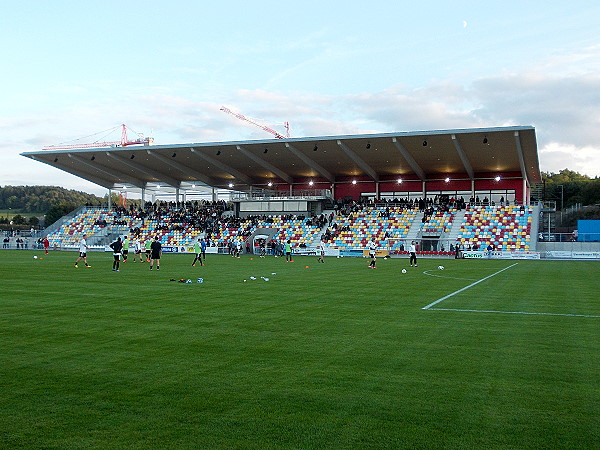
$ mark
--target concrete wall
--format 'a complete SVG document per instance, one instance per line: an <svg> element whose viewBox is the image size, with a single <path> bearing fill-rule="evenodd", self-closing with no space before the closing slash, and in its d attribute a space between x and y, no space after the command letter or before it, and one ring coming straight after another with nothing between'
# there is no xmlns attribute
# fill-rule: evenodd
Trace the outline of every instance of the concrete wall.
<svg viewBox="0 0 600 450"><path fill-rule="evenodd" d="M600 242L537 242L537 252L556 251L565 251L588 252L600 252Z"/></svg>

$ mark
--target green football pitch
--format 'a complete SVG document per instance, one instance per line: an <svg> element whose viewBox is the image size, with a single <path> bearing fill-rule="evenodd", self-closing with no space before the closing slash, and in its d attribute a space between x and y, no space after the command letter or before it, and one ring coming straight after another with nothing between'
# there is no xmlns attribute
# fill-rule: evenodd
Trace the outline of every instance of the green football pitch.
<svg viewBox="0 0 600 450"><path fill-rule="evenodd" d="M148 271L148 264L129 261L117 272L111 271L111 254L89 253L90 268L73 268L76 252L0 251L0 447L5 448L472 448L599 448L600 438L600 262L465 260L420 260L417 268L409 267L407 259L377 260L377 270L370 270L364 258L328 258L320 265L315 257L299 257L291 264L280 258L208 256L205 267L191 267L192 255L164 254L160 271ZM169 280L192 279L190 284Z"/></svg>

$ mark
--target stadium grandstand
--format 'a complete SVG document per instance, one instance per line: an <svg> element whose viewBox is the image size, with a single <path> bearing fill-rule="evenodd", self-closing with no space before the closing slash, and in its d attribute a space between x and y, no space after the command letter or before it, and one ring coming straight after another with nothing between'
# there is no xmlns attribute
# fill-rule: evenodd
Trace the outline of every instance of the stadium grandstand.
<svg viewBox="0 0 600 450"><path fill-rule="evenodd" d="M533 186L541 182L535 128L528 126L448 130L167 145L129 145L106 148L56 149L26 152L22 155L95 183L113 192L140 197L142 208L124 204L105 207L84 207L50 227L45 232L53 248L74 249L84 232L93 248L103 249L117 236L125 235L144 241L158 235L166 251L190 252L198 238L206 238L212 252L224 253L240 242L246 252L256 253L264 245L270 254L278 254L282 243L289 240L297 253L313 254L322 241L331 256L361 256L370 238L389 256L406 254L410 243L416 241L420 254L439 257L476 256L491 249L499 255L515 257L535 257L541 205L533 200Z"/></svg>

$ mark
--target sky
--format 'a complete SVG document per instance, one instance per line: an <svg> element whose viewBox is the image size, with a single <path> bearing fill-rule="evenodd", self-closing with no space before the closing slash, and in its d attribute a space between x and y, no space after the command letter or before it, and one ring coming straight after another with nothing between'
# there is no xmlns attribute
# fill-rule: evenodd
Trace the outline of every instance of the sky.
<svg viewBox="0 0 600 450"><path fill-rule="evenodd" d="M130 138L140 134L153 137L156 144L197 143L272 138L267 132L218 110L223 105L284 133L284 121L289 121L291 137L454 129L519 125L536 127L541 171L556 172L566 168L594 177L600 175L600 1L494 1L327 1L277 2L269 0L213 2L144 0L86 2L32 0L28 2L3 2L0 6L0 61L0 185L56 185L104 196L106 189L20 155L24 151L38 151L44 146L120 139L119 124L127 124ZM105 136L99 132L116 128L115 133Z"/></svg>

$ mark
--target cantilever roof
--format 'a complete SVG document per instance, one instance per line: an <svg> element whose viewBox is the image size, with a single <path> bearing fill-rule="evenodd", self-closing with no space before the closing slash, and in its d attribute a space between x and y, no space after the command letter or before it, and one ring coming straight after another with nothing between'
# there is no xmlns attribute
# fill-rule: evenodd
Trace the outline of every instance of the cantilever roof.
<svg viewBox="0 0 600 450"><path fill-rule="evenodd" d="M289 183L298 183L313 177L323 178L333 182L344 178L364 176L377 181L391 180L397 177L415 176L423 180L438 179L458 173L477 180L479 174L518 172L532 184L541 181L534 126L516 126L509 127L401 132L392 133L279 139L104 148L32 151L21 153L26 157L39 161L107 188L150 188L158 184L185 189L193 184L227 189L231 182L236 190L245 190L251 186L265 186L268 181Z"/></svg>

